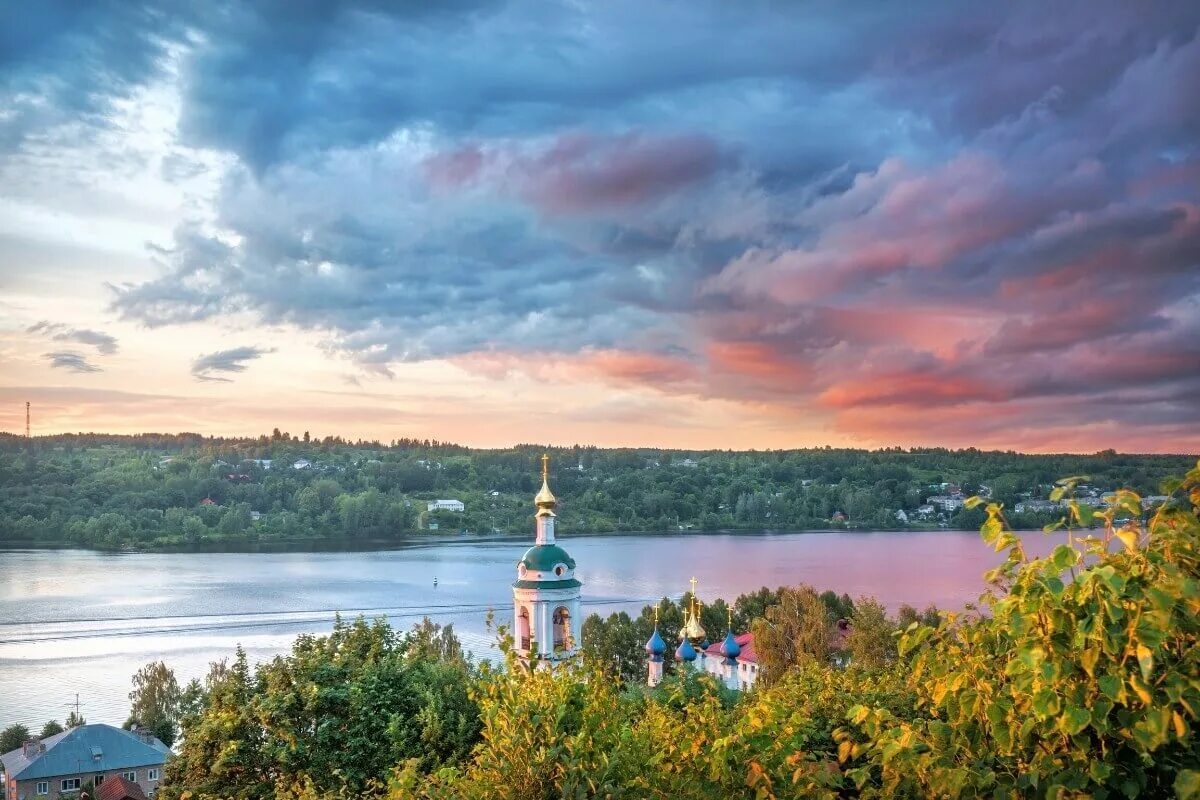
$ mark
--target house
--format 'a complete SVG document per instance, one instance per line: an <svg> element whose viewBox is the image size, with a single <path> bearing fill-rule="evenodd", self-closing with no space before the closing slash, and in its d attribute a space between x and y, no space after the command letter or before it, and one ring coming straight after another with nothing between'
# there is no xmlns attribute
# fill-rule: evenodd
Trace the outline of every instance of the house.
<svg viewBox="0 0 1200 800"><path fill-rule="evenodd" d="M694 468L698 466L698 462L690 458L686 458L682 460L674 463L678 466L685 468Z"/></svg>
<svg viewBox="0 0 1200 800"><path fill-rule="evenodd" d="M943 511L948 512L955 511L963 507L964 503L964 499L961 494L947 494L945 495L936 495L927 498L927 502L936 506L940 506Z"/></svg>
<svg viewBox="0 0 1200 800"><path fill-rule="evenodd" d="M108 777L95 791L95 800L147 800L147 797L139 785L122 776Z"/></svg>
<svg viewBox="0 0 1200 800"><path fill-rule="evenodd" d="M161 777L163 764L170 749L146 731L128 731L105 724L89 724L73 728L45 739L29 739L22 747L0 756L4 768L6 797L12 800L55 800L60 797L76 797L82 786L90 782L103 786L108 779L123 778L142 792L143 796L153 796Z"/></svg>
<svg viewBox="0 0 1200 800"><path fill-rule="evenodd" d="M312 468L312 462L306 459L297 459L293 464L293 469L298 470L303 470Z"/></svg>
<svg viewBox="0 0 1200 800"><path fill-rule="evenodd" d="M936 510L932 504L923 504L917 508L916 513L919 518L923 519L927 519L935 514Z"/></svg>
<svg viewBox="0 0 1200 800"><path fill-rule="evenodd" d="M255 464L264 470L268 470L272 469L273 459L250 459L249 462Z"/></svg>
<svg viewBox="0 0 1200 800"><path fill-rule="evenodd" d="M205 506L212 506L217 505L216 501L215 501L210 497L205 497L200 501L200 505Z"/></svg>
<svg viewBox="0 0 1200 800"><path fill-rule="evenodd" d="M1050 513L1059 510L1061 507L1060 503L1055 501L1034 499L1030 500L1024 500L1015 504L1015 511L1018 513Z"/></svg>
<svg viewBox="0 0 1200 800"><path fill-rule="evenodd" d="M455 499L439 499L428 502L427 509L429 512L440 511L448 511L461 512L465 511L465 506L463 502Z"/></svg>
<svg viewBox="0 0 1200 800"><path fill-rule="evenodd" d="M1158 495L1152 495L1141 498L1141 506L1143 510L1149 510L1165 503L1170 499L1168 496Z"/></svg>
<svg viewBox="0 0 1200 800"><path fill-rule="evenodd" d="M905 510L901 509L895 512L895 518L901 523L906 525L909 521L909 517Z"/></svg>

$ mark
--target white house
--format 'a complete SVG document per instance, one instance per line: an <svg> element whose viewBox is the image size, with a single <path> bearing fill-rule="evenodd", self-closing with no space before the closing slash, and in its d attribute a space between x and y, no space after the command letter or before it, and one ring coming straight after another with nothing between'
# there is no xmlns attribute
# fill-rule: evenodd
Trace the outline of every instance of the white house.
<svg viewBox="0 0 1200 800"><path fill-rule="evenodd" d="M906 525L909 521L908 515L905 510L901 509L895 512L895 518L900 522Z"/></svg>
<svg viewBox="0 0 1200 800"><path fill-rule="evenodd" d="M310 469L312 466L312 462L306 459L299 459L293 463L293 469L297 470L301 470Z"/></svg>
<svg viewBox="0 0 1200 800"><path fill-rule="evenodd" d="M936 495L927 498L927 502L939 506L945 511L954 511L963 507L964 503L964 498L960 495Z"/></svg>
<svg viewBox="0 0 1200 800"><path fill-rule="evenodd" d="M455 499L439 499L428 502L427 509L429 512L440 511L448 511L461 512L465 511L465 506L463 502Z"/></svg>

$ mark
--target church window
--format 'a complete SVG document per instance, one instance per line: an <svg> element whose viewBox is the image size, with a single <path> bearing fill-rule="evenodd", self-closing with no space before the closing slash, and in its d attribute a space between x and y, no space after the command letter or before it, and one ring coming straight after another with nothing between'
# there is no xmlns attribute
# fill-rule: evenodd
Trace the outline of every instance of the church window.
<svg viewBox="0 0 1200 800"><path fill-rule="evenodd" d="M571 627L569 611L564 607L558 607L554 612L552 619L553 627L553 645L555 649L569 649L571 646Z"/></svg>

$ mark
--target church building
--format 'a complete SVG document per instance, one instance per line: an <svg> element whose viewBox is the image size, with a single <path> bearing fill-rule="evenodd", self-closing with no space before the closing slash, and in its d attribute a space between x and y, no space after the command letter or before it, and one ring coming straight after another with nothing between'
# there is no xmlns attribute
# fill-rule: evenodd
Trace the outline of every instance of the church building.
<svg viewBox="0 0 1200 800"><path fill-rule="evenodd" d="M517 580L513 583L514 611L513 633L516 651L523 662L534 667L551 666L574 657L579 651L582 622L580 608L582 583L575 576L576 561L555 541L555 515L556 499L548 485L549 455L542 455L542 485L534 500L536 529L535 544L525 552L517 565Z"/></svg>
<svg viewBox="0 0 1200 800"><path fill-rule="evenodd" d="M691 597L680 636L680 643L674 654L681 669L698 669L712 674L729 689L743 691L750 689L757 681L759 668L753 644L753 633L735 634L732 629L732 610L729 611L729 624L723 641L718 644L710 644L700 621L700 605L695 592L696 581L693 577ZM655 687L662 679L664 658L667 648L657 626L657 607L655 613L655 626L652 636L645 646L648 657L648 686Z"/></svg>

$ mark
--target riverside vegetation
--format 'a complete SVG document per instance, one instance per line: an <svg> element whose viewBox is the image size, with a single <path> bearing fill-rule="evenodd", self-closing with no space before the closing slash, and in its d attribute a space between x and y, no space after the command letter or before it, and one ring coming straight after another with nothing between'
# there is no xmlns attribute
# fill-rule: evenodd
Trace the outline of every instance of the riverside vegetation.
<svg viewBox="0 0 1200 800"><path fill-rule="evenodd" d="M297 437L276 430L271 436L244 439L206 438L195 434L122 436L83 434L25 438L0 433L0 545L70 545L100 548L170 548L316 540L379 543L429 529L522 532L528 528L528 504L543 447L525 446L504 450L478 450L437 442L405 440L389 444ZM1016 527L1040 527L1048 517L1010 514L1021 496L1046 497L1056 476L1087 473L1096 487L1152 493L1164 478L1188 469L1189 460L1178 456L1121 455L1110 451L1085 456L933 449L848 450L832 448L757 452L574 448L550 448L555 489L572 500L561 512L563 530L603 532L619 530L797 530L831 528L902 529L895 511L914 509L951 482L968 494L987 488L993 500L1005 504ZM982 509L961 509L946 515L940 522L957 529L977 528L985 518ZM466 512L426 511L427 500L449 497L464 501Z"/></svg>
<svg viewBox="0 0 1200 800"><path fill-rule="evenodd" d="M732 604L756 631L756 649L771 651L758 687L739 697L703 674L677 672L652 691L610 663L605 650L635 627L616 617L590 623L583 664L555 671L527 671L515 661L502 635L503 667L465 659L451 632L426 623L402 637L380 622L340 623L329 637L300 636L291 653L251 671L242 653L185 691L179 752L168 761L160 796L169 800L272 797L299 800L346 798L696 798L1079 798L1200 798L1200 465L1163 489L1172 499L1143 524L1138 494L1122 489L1103 512L1074 502L1047 533L1061 541L1045 558L1028 558L999 504L982 502L984 539L1004 555L976 609L890 620L877 607L799 588L747 595ZM847 610L863 628L846 658L832 658L819 637L769 636L769 632L821 628ZM1054 493L1068 496L1078 479L1066 479Z"/></svg>

